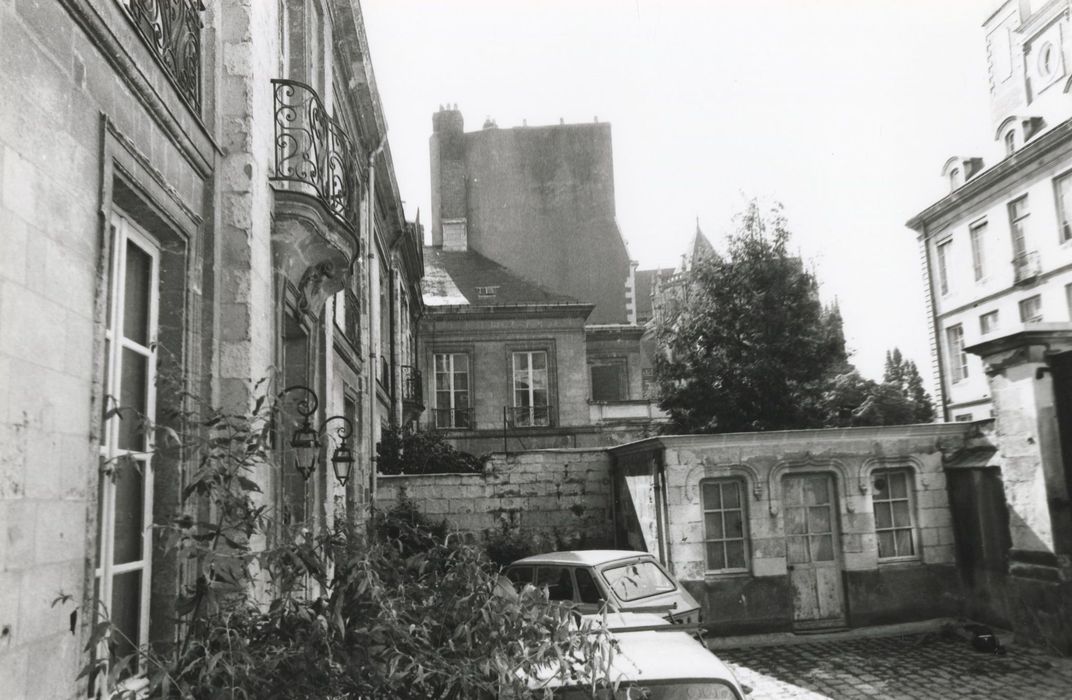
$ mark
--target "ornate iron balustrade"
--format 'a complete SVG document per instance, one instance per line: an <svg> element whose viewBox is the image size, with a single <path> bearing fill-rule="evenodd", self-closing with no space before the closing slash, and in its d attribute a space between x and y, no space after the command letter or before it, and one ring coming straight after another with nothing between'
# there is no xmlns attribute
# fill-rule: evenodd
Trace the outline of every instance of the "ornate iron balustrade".
<svg viewBox="0 0 1072 700"><path fill-rule="evenodd" d="M1039 256L1037 252L1033 251L1019 254L1013 259L1014 273L1014 282L1018 284L1033 279L1041 274L1041 268Z"/></svg>
<svg viewBox="0 0 1072 700"><path fill-rule="evenodd" d="M402 400L410 402L421 403L423 398L422 377L420 370L413 366L403 365L401 368Z"/></svg>
<svg viewBox="0 0 1072 700"><path fill-rule="evenodd" d="M551 415L551 408L548 404L538 406L518 406L506 407L506 414L509 425L516 428L547 427L552 426Z"/></svg>
<svg viewBox="0 0 1072 700"><path fill-rule="evenodd" d="M357 229L359 205L355 151L350 139L341 125L327 113L319 96L310 86L294 80L274 79L275 157L275 169L274 180L294 183L301 187L309 188L330 211L347 226Z"/></svg>
<svg viewBox="0 0 1072 700"><path fill-rule="evenodd" d="M472 408L461 409L437 408L432 410L434 425L435 429L475 429L474 412Z"/></svg>
<svg viewBox="0 0 1072 700"><path fill-rule="evenodd" d="M155 54L182 97L193 110L199 114L201 109L201 34L202 24L200 14L205 8L201 0L117 0L146 44Z"/></svg>

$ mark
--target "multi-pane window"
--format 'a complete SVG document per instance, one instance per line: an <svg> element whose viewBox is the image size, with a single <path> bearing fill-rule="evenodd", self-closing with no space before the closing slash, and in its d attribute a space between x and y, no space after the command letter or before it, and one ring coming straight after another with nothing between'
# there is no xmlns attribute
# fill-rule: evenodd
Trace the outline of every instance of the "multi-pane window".
<svg viewBox="0 0 1072 700"><path fill-rule="evenodd" d="M112 250L109 271L104 354L104 411L100 450L95 579L95 596L99 612L108 614L115 628L111 643L118 656L126 655L148 642L152 549L153 496L152 433L147 428L155 418L155 386L160 254L158 246L121 214L114 213L110 223Z"/></svg>
<svg viewBox="0 0 1072 700"><path fill-rule="evenodd" d="M963 327L959 324L946 328L948 358L950 371L953 382L960 381L968 377L967 355L964 349L964 340Z"/></svg>
<svg viewBox="0 0 1072 700"><path fill-rule="evenodd" d="M704 521L704 532L706 556L706 569L710 571L744 571L748 569L748 556L745 503L743 483L738 479L704 480L701 485L701 497Z"/></svg>
<svg viewBox="0 0 1072 700"><path fill-rule="evenodd" d="M948 263L951 250L951 238L936 245L937 262L939 283L941 294L948 294L949 290Z"/></svg>
<svg viewBox="0 0 1072 700"><path fill-rule="evenodd" d="M437 428L473 428L470 398L470 381L469 356L464 353L436 353L435 358L435 378L436 400L435 419Z"/></svg>
<svg viewBox="0 0 1072 700"><path fill-rule="evenodd" d="M1026 220L1029 215L1027 194L1007 204L1014 257L1018 259L1023 258L1027 252L1026 233Z"/></svg>
<svg viewBox="0 0 1072 700"><path fill-rule="evenodd" d="M997 309L983 314L979 316L980 328L980 335L986 335L991 333L997 329L999 318L999 313Z"/></svg>
<svg viewBox="0 0 1072 700"><path fill-rule="evenodd" d="M1055 179L1054 183L1059 231L1059 239L1062 243L1072 240L1072 171Z"/></svg>
<svg viewBox="0 0 1072 700"><path fill-rule="evenodd" d="M872 498L874 510L879 559L911 558L917 556L916 549L913 504L913 494L912 473L908 470L881 470L874 473L872 477Z"/></svg>
<svg viewBox="0 0 1072 700"><path fill-rule="evenodd" d="M1041 299L1040 295L1035 295L1019 301L1019 310L1022 323L1036 323L1042 321Z"/></svg>
<svg viewBox="0 0 1072 700"><path fill-rule="evenodd" d="M970 235L972 258L974 274L974 279L978 281L984 278L986 273L986 265L985 246L986 238L987 224L985 221L973 225L970 229Z"/></svg>
<svg viewBox="0 0 1072 700"><path fill-rule="evenodd" d="M513 383L513 424L522 427L550 425L547 355L546 351L523 351L512 353Z"/></svg>

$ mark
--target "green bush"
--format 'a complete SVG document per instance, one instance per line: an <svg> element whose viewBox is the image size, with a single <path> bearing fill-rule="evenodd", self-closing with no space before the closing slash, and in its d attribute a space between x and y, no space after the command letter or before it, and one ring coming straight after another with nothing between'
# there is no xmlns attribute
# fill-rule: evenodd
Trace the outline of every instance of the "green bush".
<svg viewBox="0 0 1072 700"><path fill-rule="evenodd" d="M434 431L411 430L395 427L382 430L381 439L376 448L379 473L387 475L406 474L477 473L482 471L488 457L478 457L456 449L445 440L441 433Z"/></svg>

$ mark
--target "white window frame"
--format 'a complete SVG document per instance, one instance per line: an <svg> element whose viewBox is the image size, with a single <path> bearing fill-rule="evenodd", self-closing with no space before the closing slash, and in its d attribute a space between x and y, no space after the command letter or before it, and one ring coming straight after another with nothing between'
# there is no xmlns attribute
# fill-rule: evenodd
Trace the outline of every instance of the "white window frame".
<svg viewBox="0 0 1072 700"><path fill-rule="evenodd" d="M980 335L987 335L997 330L1000 319L999 310L994 309L979 316L980 330ZM992 322L988 323L987 319L992 319Z"/></svg>
<svg viewBox="0 0 1072 700"><path fill-rule="evenodd" d="M881 503L889 504L891 521L890 527L879 528L877 515L875 515L876 550L879 562L884 563L903 561L918 561L921 557L920 533L916 513L915 480L913 470L908 468L892 468L888 469L877 469L871 472L871 487L872 514L876 514L876 504ZM910 530L913 553L909 554L896 553L892 556L882 557L878 536L880 532L894 532L906 530ZM893 505L897 502L906 502L909 516L909 526L898 526L893 521ZM889 485L890 476L903 476L905 483L905 498L895 498ZM884 476L887 480L886 498L878 499L873 480ZM894 538L895 551L897 539L895 533Z"/></svg>
<svg viewBox="0 0 1072 700"><path fill-rule="evenodd" d="M472 397L472 360L468 353L462 352L435 352L433 359L433 392L435 396L435 408L441 410L449 410L449 425L440 425L438 415L435 420L436 428L447 429L459 428L456 419L456 410L473 410ZM464 391L468 398L467 405L464 409L459 409L456 403L456 394L463 393L455 387L455 360L457 356L466 357L465 373L467 378L467 387ZM439 377L445 374L448 378L449 405L439 405ZM440 363L440 358L446 358L447 369L445 373L439 371ZM470 415L470 424L467 429L474 429L472 412Z"/></svg>
<svg viewBox="0 0 1072 700"><path fill-rule="evenodd" d="M1028 253L1028 247L1026 221L1030 216L1028 195L1024 194L1010 201L1007 207L1014 260L1020 259ZM1014 213L1018 204L1023 203L1023 212L1014 217Z"/></svg>
<svg viewBox="0 0 1072 700"><path fill-rule="evenodd" d="M1041 294L1036 294L1020 300L1018 306L1021 322L1025 324L1032 323L1040 323L1043 319ZM1035 307L1035 313L1031 314L1027 313L1030 304Z"/></svg>
<svg viewBox="0 0 1072 700"><path fill-rule="evenodd" d="M948 238L936 244L936 253L940 292L943 296L949 294L950 287L949 283L948 266L948 261L951 254L951 250L952 238Z"/></svg>
<svg viewBox="0 0 1072 700"><path fill-rule="evenodd" d="M1062 244L1072 241L1072 171L1068 171L1054 178L1053 182L1058 228L1058 241ZM1067 191L1062 195L1062 185L1067 185Z"/></svg>
<svg viewBox="0 0 1072 700"><path fill-rule="evenodd" d="M977 282L986 279L986 265L985 244L987 228L987 221L983 220L970 226L969 233L971 247L974 277Z"/></svg>
<svg viewBox="0 0 1072 700"><path fill-rule="evenodd" d="M146 433L143 451L118 448L121 419L116 414L103 422L99 453L104 466L99 473L101 498L98 506L100 559L95 564L94 581L98 588L98 600L105 603L96 613L111 615L115 580L117 576L141 570L138 639L132 641L136 647L143 648L148 644L149 620L152 574L153 473L151 456L154 449L152 430ZM156 405L156 346L159 316L160 247L124 213L114 209L109 220L112 243L108 299L112 323L104 330L109 350L105 359L107 366L107 383L103 388L105 410L115 408L121 394L123 349L130 350L147 358L146 395L146 418L155 421ZM116 484L111 477L115 462L124 457L139 461L142 469L142 555L140 560L114 564L114 545L116 518ZM149 345L145 346L122 335L125 291L126 249L129 241L148 255L151 261L149 296ZM123 420L133 419L124 415Z"/></svg>
<svg viewBox="0 0 1072 700"><path fill-rule="evenodd" d="M746 573L751 570L751 561L747 498L747 486L743 478L733 476L701 480L699 489L700 493L702 526L703 526L704 564L706 572L721 574ZM719 543L723 546L723 560L727 563L726 542L741 541L744 559L744 567L726 567L718 569L712 567L708 557L708 544ZM734 485L738 490L738 508L709 508L704 497L704 489L705 485L717 485L720 490L721 507L725 499L723 489L725 485ZM741 537L727 537L725 513L729 511L740 511L742 526ZM722 525L722 537L712 537L707 530L707 516L713 513L719 513Z"/></svg>
<svg viewBox="0 0 1072 700"><path fill-rule="evenodd" d="M546 349L513 351L511 355L511 399L514 412L514 419L515 425L529 427L546 427L551 425L550 407L551 403L550 386L551 382L550 361L550 354ZM535 400L538 389L535 385L535 374L538 370L533 369L533 358L539 355L544 355L544 382L543 391L546 397L546 404L537 404ZM519 388L518 383L518 358L526 355L526 367L527 389ZM518 420L518 409L528 407L527 423ZM519 391L527 393L528 402L527 406L518 403L518 395ZM537 421L536 408L545 408L545 417L541 420Z"/></svg>
<svg viewBox="0 0 1072 700"><path fill-rule="evenodd" d="M946 327L946 335L948 358L952 382L956 383L968 378L968 370L967 355L964 349L964 335L962 323Z"/></svg>

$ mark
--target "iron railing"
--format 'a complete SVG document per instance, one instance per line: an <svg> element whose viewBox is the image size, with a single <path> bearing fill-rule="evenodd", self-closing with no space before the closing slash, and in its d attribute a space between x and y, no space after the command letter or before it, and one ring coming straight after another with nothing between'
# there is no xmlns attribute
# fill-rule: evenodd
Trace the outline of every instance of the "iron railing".
<svg viewBox="0 0 1072 700"><path fill-rule="evenodd" d="M402 401L421 403L422 401L423 393L420 370L413 366L403 365L401 371Z"/></svg>
<svg viewBox="0 0 1072 700"><path fill-rule="evenodd" d="M506 418L509 425L516 428L547 427L552 425L551 407L547 405L540 405L536 406L519 406L505 407Z"/></svg>
<svg viewBox="0 0 1072 700"><path fill-rule="evenodd" d="M1041 272L1040 260L1037 252L1033 251L1018 254L1013 260L1014 274L1014 283L1026 282L1039 276Z"/></svg>
<svg viewBox="0 0 1072 700"><path fill-rule="evenodd" d="M434 425L435 429L475 429L474 412L472 408L459 409L441 408L432 409Z"/></svg>
<svg viewBox="0 0 1072 700"><path fill-rule="evenodd" d="M201 34L202 24L200 14L205 8L201 0L117 0L118 5L123 9L146 44L155 54L182 97L193 110L200 114L201 106Z"/></svg>
<svg viewBox="0 0 1072 700"><path fill-rule="evenodd" d="M326 112L320 97L313 88L301 82L274 78L275 170L273 180L293 183L300 187L309 188L332 214L345 224L356 229L358 224L359 200L357 171L354 147L344 128Z"/></svg>

